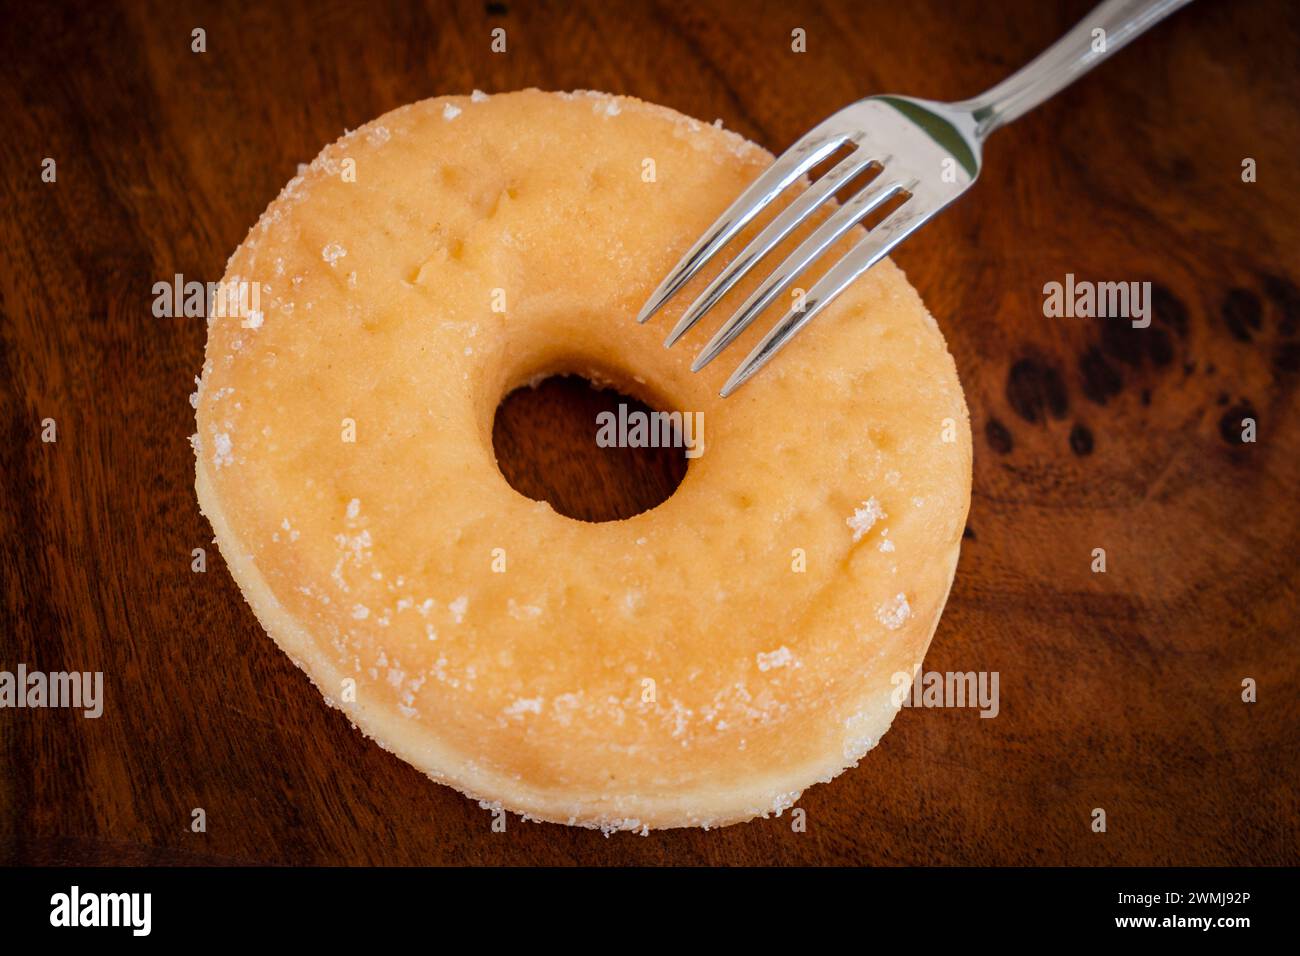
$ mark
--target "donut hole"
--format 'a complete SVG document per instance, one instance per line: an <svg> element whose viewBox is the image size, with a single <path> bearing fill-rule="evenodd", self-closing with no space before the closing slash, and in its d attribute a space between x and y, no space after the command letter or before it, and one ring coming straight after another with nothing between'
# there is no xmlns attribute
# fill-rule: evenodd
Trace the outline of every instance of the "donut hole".
<svg viewBox="0 0 1300 956"><path fill-rule="evenodd" d="M601 522L625 519L655 507L673 494L685 475L688 461L685 447L644 447L632 427L619 430L619 421L635 425L638 413L647 417L660 410L610 387L601 387L577 374L557 374L509 392L498 405L493 423L493 445L498 467L510 487L531 500L547 501L558 513L577 520Z"/></svg>

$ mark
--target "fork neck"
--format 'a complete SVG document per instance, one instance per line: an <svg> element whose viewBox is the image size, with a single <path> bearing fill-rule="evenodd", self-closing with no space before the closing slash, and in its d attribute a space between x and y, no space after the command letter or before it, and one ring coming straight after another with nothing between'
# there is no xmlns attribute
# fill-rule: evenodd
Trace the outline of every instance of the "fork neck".
<svg viewBox="0 0 1300 956"><path fill-rule="evenodd" d="M1025 114L1055 94L1190 0L1106 0L1034 60L1005 80L976 97L953 105L970 112L976 123L975 135L982 142L993 131Z"/></svg>

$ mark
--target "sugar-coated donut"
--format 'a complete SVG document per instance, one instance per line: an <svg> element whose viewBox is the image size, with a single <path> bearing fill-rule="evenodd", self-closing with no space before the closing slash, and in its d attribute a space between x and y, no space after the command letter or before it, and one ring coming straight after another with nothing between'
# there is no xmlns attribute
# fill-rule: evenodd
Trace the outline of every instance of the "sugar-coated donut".
<svg viewBox="0 0 1300 956"><path fill-rule="evenodd" d="M232 574L267 632L366 734L440 783L532 819L613 829L722 825L790 808L803 790L854 765L884 735L899 707L896 675L918 669L950 590L969 502L972 449L964 397L940 330L900 271L888 260L873 268L731 398L717 397L725 377L777 315L764 319L699 375L688 366L720 317L670 350L661 345L690 290L644 326L633 317L669 267L772 157L736 134L627 97L529 92L435 98L393 111L333 143L285 187L229 261L225 283L258 283L255 313L211 318L197 405L197 494ZM585 524L511 489L495 464L492 437L495 408L512 388L558 371L610 382L657 408L703 413L705 447L669 500L628 520ZM721 317L754 287L749 280L717 309Z"/></svg>

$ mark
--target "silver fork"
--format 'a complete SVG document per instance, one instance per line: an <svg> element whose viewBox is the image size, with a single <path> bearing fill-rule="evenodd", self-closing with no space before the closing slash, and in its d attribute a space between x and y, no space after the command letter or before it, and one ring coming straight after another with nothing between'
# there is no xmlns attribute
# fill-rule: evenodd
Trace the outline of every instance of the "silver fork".
<svg viewBox="0 0 1300 956"><path fill-rule="evenodd" d="M879 171L867 185L842 204L766 278L702 348L691 365L696 372L714 359L840 238L887 203L901 196L903 202L887 214L778 321L725 382L720 395L727 397L769 361L775 353L853 281L972 185L980 172L982 144L991 132L1028 112L1190 0L1107 0L1031 63L978 97L952 104L898 96L871 96L842 109L802 137L749 186L698 240L645 303L636 320L644 324L760 212L800 177L842 148L852 149L756 235L685 311L664 342L670 348L764 257L848 182L876 167Z"/></svg>

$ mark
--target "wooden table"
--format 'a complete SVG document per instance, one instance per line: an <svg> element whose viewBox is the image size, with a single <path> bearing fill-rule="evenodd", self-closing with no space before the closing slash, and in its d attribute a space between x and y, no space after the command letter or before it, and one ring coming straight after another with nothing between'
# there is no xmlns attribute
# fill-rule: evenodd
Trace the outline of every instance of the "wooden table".
<svg viewBox="0 0 1300 956"><path fill-rule="evenodd" d="M364 740L265 636L216 554L192 493L190 394L206 340L203 320L152 316L153 284L176 274L212 281L265 205L322 144L394 106L447 91L593 88L636 95L730 127L777 151L841 104L877 91L956 99L990 85L1068 29L1090 2L575 3L273 4L214 6L199 3L45 4L5 12L0 293L1 668L103 670L108 702L98 721L59 710L0 710L0 863L1296 864L1300 670L1296 622L1300 437L1300 121L1300 12L1283 0L1200 0L1043 108L992 139L983 182L896 256L943 326L969 398L975 436L974 496L961 567L926 669L1000 672L1001 715L981 721L972 710L906 710L863 765L805 794L806 834L775 818L715 831L613 836L516 820L494 835L489 814ZM505 415L498 442L518 478L600 514L663 497L680 462L593 462L572 422L596 397L561 383ZM1156 316L1147 330L1116 320L1044 317L1043 286L1070 273L1085 281L1152 281ZM588 463L565 472L530 435L540 421L557 442ZM191 572L191 549L209 546L208 573ZM490 30L507 29L508 53L490 52ZM206 54L191 53L192 29L206 30ZM206 810L207 833L191 832L191 810ZM57 421L57 443L40 441L44 418ZM1257 441L1241 442L1241 419L1255 419ZM795 27L806 30L807 53L790 51ZM57 182L42 182L43 158L56 159ZM1093 808L1107 811L1107 832L1092 832ZM1106 549L1107 573L1093 573L1093 549ZM1257 682L1258 702L1242 702L1243 679Z"/></svg>

